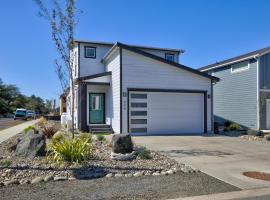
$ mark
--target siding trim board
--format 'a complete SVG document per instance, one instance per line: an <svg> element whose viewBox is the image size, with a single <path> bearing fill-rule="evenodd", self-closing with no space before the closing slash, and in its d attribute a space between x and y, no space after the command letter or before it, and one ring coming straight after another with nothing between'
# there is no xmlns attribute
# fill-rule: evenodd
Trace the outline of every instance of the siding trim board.
<svg viewBox="0 0 270 200"><path fill-rule="evenodd" d="M100 77L105 76L111 75L112 73L110 70L109 72L105 72L91 75L77 78L76 81L79 82L85 80L96 78Z"/></svg>
<svg viewBox="0 0 270 200"><path fill-rule="evenodd" d="M122 97L123 99L122 95L123 91L122 92L123 87L122 78L122 68L123 70L122 63L122 49L121 47L119 51L120 53L120 133L122 133L122 115L123 117L122 112L123 111L122 104Z"/></svg>
<svg viewBox="0 0 270 200"><path fill-rule="evenodd" d="M129 102L130 92L160 92L177 93L200 93L204 95L204 133L207 133L207 97L207 91L201 90L195 90L177 89L159 89L135 88L127 88L128 94L127 93L128 98L127 100L128 104L127 109L127 127L128 133L130 129L130 125L129 120L130 120L129 111Z"/></svg>

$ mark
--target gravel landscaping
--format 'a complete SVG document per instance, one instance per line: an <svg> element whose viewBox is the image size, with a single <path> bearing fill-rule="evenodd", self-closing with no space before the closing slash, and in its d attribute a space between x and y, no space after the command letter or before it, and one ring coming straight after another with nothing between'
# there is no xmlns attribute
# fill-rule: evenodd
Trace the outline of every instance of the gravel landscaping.
<svg viewBox="0 0 270 200"><path fill-rule="evenodd" d="M41 183L30 185L20 185L0 188L0 199L5 200L11 200L9 199L20 200L37 199L41 200L50 199L101 199L111 199L115 200L122 199L144 200L157 199L169 199L190 196L233 191L237 191L239 189L207 175L203 173L187 173L177 172L176 174L164 176L148 176L125 178L127 177L111 178L104 178L88 180L61 181L45 183Z"/></svg>
<svg viewBox="0 0 270 200"><path fill-rule="evenodd" d="M45 182L53 180L59 180L90 179L104 177L125 177L149 175L155 176L173 174L177 172L196 173L199 171L178 163L176 161L155 152L151 152L151 159L141 159L138 157L128 161L119 161L110 159L111 151L111 146L109 142L105 141L100 141L94 140L93 142L95 149L93 157L82 164L70 164L66 163L60 167L50 163L45 156L31 158L19 156L16 156L14 152L14 147L18 139L25 133L21 133L0 144L0 186L6 185L37 183L45 181Z"/></svg>

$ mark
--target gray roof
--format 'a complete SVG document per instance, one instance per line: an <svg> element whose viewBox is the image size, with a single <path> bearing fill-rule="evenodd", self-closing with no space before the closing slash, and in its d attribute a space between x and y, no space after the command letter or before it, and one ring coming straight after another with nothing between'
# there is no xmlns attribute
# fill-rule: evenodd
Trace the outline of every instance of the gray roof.
<svg viewBox="0 0 270 200"><path fill-rule="evenodd" d="M157 47L145 46L129 44L127 45L138 48L146 49L161 50L175 52L180 53L184 53L185 51L181 49L167 48ZM95 41L83 40L79 40L75 39L74 42L85 43L101 45L112 46L116 43L106 42Z"/></svg>
<svg viewBox="0 0 270 200"><path fill-rule="evenodd" d="M266 53L270 51L270 47L265 47L267 48L264 48L254 51L238 56L228 59L211 64L200 68L198 68L198 70L203 71L205 71L209 69L214 67L217 68L220 66L220 67L226 65L227 63L236 62L239 60L249 59L250 57L261 56L261 55Z"/></svg>

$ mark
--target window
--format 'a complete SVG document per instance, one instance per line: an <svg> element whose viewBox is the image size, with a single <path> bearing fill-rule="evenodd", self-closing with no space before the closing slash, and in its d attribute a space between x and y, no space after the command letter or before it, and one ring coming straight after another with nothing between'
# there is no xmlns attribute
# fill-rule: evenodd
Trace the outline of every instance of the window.
<svg viewBox="0 0 270 200"><path fill-rule="evenodd" d="M94 47L85 46L85 58L96 58L96 48Z"/></svg>
<svg viewBox="0 0 270 200"><path fill-rule="evenodd" d="M174 56L174 54L170 54L166 53L165 55L165 59L168 61L174 62L175 61Z"/></svg>
<svg viewBox="0 0 270 200"><path fill-rule="evenodd" d="M101 109L100 106L101 108L100 103L100 96L92 96L92 110L100 110Z"/></svg>
<svg viewBox="0 0 270 200"><path fill-rule="evenodd" d="M235 73L248 70L249 68L249 61L243 61L245 62L241 62L236 64L231 65L231 73Z"/></svg>

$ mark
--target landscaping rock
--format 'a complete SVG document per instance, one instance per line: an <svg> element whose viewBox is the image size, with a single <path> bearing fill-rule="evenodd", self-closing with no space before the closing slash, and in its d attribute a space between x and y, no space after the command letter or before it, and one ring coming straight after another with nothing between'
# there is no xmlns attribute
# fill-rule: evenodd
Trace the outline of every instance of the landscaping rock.
<svg viewBox="0 0 270 200"><path fill-rule="evenodd" d="M110 173L105 176L106 178L110 178L114 176L112 175L114 174Z"/></svg>
<svg viewBox="0 0 270 200"><path fill-rule="evenodd" d="M131 153L133 150L133 144L131 138L131 136L127 134L114 134L112 138L112 151L115 153L119 153L124 154Z"/></svg>
<svg viewBox="0 0 270 200"><path fill-rule="evenodd" d="M169 170L165 172L170 175L175 173L174 172L173 170Z"/></svg>
<svg viewBox="0 0 270 200"><path fill-rule="evenodd" d="M44 180L46 182L50 181L54 179L54 175L49 175L45 177Z"/></svg>
<svg viewBox="0 0 270 200"><path fill-rule="evenodd" d="M34 178L31 182L31 184L34 184L38 183L43 182L43 177L38 177Z"/></svg>
<svg viewBox="0 0 270 200"><path fill-rule="evenodd" d="M144 173L142 172L137 172L133 174L134 177L143 176Z"/></svg>
<svg viewBox="0 0 270 200"><path fill-rule="evenodd" d="M68 179L69 181L73 181L77 179L74 177L69 177Z"/></svg>
<svg viewBox="0 0 270 200"><path fill-rule="evenodd" d="M125 174L125 177L132 177L134 175L132 174L128 173L130 174Z"/></svg>
<svg viewBox="0 0 270 200"><path fill-rule="evenodd" d="M63 176L55 176L53 180L56 181L63 181L69 179L67 177Z"/></svg>
<svg viewBox="0 0 270 200"><path fill-rule="evenodd" d="M8 180L10 181L5 181L4 184L6 186L11 185L15 185L19 184L19 181L17 180Z"/></svg>
<svg viewBox="0 0 270 200"><path fill-rule="evenodd" d="M119 173L114 175L116 176L114 177L122 177L124 175Z"/></svg>
<svg viewBox="0 0 270 200"><path fill-rule="evenodd" d="M29 184L31 182L27 179L23 179L18 182L23 185L24 184Z"/></svg>
<svg viewBox="0 0 270 200"><path fill-rule="evenodd" d="M44 135L40 134L37 134L32 130L24 134L21 139L16 148L16 152L15 150L16 155L18 155L33 158L37 156L41 156L45 155L45 152L46 144Z"/></svg>
<svg viewBox="0 0 270 200"><path fill-rule="evenodd" d="M159 176L161 174L159 172L155 172L151 175L155 176Z"/></svg>

